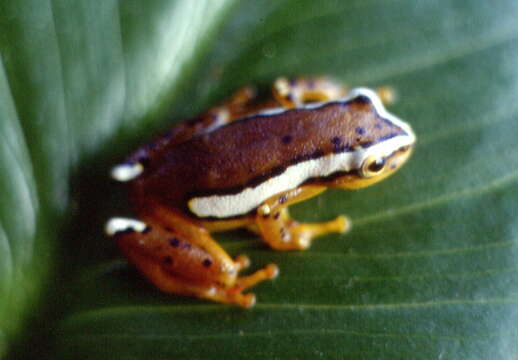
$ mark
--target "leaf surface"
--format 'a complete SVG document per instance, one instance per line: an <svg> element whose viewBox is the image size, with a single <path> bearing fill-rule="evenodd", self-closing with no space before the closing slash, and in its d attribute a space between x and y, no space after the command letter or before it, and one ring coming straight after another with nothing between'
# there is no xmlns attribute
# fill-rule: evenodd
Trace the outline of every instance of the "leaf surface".
<svg viewBox="0 0 518 360"><path fill-rule="evenodd" d="M406 358L512 359L518 356L518 241L518 200L517 106L518 74L518 4L511 0L495 2L442 0L437 2L400 0L314 1L243 1L232 7L211 2L153 1L145 10L128 2L81 3L81 7L58 1L51 2L52 21L41 21L43 29L1 52L5 70L0 82L1 100L11 131L23 133L12 157L21 168L2 179L26 178L25 194L33 194L35 186L44 205L59 210L66 200L66 181L71 164L81 164L73 183L72 199L77 209L68 232L58 239L66 243L62 261L66 274L55 299L61 315L51 321L55 358L191 358L195 359L230 358L338 358L383 359ZM129 267L100 230L109 216L131 214L123 193L105 178L109 166L164 127L219 101L247 82L266 86L280 75L327 74L354 86L394 86L400 98L389 110L407 120L417 132L418 143L411 161L395 175L378 185L357 191L331 191L293 208L293 216L306 221L326 220L344 212L353 219L353 230L345 236L331 235L317 240L309 251L282 253L267 248L254 235L239 231L215 235L232 255L249 254L254 269L273 261L281 267L280 278L253 288L259 302L251 311L160 293ZM12 220L2 202L0 246L11 249ZM25 44L36 36L55 39L55 46L27 48ZM19 267L7 257L0 265L9 274ZM208 37L212 24L226 16L216 36ZM12 50L21 46L21 61L13 64ZM0 281L0 290L12 286L11 274ZM63 135L59 149L68 149L63 155L50 143ZM52 136L31 140L45 129ZM27 10L12 4L10 12ZM40 119L53 118L46 128ZM40 74L39 67L48 67L50 72Z"/></svg>

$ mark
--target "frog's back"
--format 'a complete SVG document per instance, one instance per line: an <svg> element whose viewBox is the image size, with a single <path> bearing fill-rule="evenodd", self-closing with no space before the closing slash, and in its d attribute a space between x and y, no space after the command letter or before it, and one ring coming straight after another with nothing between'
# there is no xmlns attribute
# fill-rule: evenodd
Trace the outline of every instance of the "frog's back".
<svg viewBox="0 0 518 360"><path fill-rule="evenodd" d="M248 189L265 188L267 182L271 183L289 168L295 173L298 167L312 160L324 159L327 155L346 152L351 153L356 149L364 149L384 138L396 137L405 131L379 115L368 97L360 96L346 102L332 102L298 109L263 112L234 122L209 133L195 137L188 141L164 150L159 155L151 158L144 171L133 183L140 196L161 201L165 205L182 209L187 209L186 205L189 200L217 196L237 195ZM304 168L305 174L293 176L283 182L294 180L289 186L297 187L310 176L319 175L315 166L323 166L313 161L309 173L306 165ZM247 209L271 196L272 190L251 194L247 199ZM228 213L221 217L237 215Z"/></svg>

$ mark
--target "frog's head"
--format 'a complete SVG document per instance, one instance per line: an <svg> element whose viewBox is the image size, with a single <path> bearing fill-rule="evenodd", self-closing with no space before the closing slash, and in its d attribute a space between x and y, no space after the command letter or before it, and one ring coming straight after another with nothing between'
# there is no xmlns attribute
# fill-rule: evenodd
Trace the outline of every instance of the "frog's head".
<svg viewBox="0 0 518 360"><path fill-rule="evenodd" d="M379 97L371 89L359 88L351 91L349 105L356 108L355 114L360 114L357 118L349 119L352 123L351 128L355 129L358 134L358 142L350 151L350 158L349 171L333 179L330 186L348 189L355 189L369 186L386 178L398 170L408 159L414 147L416 139L414 132L408 124L386 111Z"/></svg>

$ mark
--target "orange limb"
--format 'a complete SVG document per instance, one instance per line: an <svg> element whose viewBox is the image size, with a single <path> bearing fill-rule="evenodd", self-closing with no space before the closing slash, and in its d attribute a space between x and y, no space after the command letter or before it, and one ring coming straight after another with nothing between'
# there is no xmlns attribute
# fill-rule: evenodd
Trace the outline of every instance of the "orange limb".
<svg viewBox="0 0 518 360"><path fill-rule="evenodd" d="M300 107L309 102L323 102L337 100L347 95L349 89L334 81L325 77L305 77L290 79L282 77L275 81L273 88L273 94L279 103L288 108ZM374 89L384 104L390 104L394 103L397 97L394 89L388 86L384 86Z"/></svg>
<svg viewBox="0 0 518 360"><path fill-rule="evenodd" d="M206 282L195 282L175 275L169 272L153 259L137 253L127 256L143 274L158 288L163 292L188 296L196 297L223 303L236 305L247 308L252 307L255 303L256 299L253 293L244 294L243 291L251 287L264 280L275 278L278 273L278 269L275 265L271 264L257 271L251 275L237 278L234 285L230 286L224 286L216 283Z"/></svg>
<svg viewBox="0 0 518 360"><path fill-rule="evenodd" d="M275 81L273 88L273 92L276 99L285 107L290 108L303 106L306 102L324 102L338 99L346 95L348 90L344 87L328 78L324 77L304 77L294 79L280 78Z"/></svg>
<svg viewBox="0 0 518 360"><path fill-rule="evenodd" d="M215 242L207 231L183 216L164 208L156 207L152 213L146 212L142 214L147 226L144 231L122 230L117 232L113 235L119 246L130 262L136 266L152 283L164 292L192 296L245 307L253 306L255 299L254 294L243 294L244 291L262 281L272 279L278 275L278 267L272 263L250 275L238 277L239 272L250 265L250 259L244 255L240 255L233 259Z"/></svg>
<svg viewBox="0 0 518 360"><path fill-rule="evenodd" d="M279 250L296 250L307 249L311 244L313 238L319 236L332 232L343 233L349 229L350 223L348 219L344 216L340 216L331 221L318 223L300 223L290 218L287 207L293 204L307 199L322 193L326 188L322 186L306 185L274 196L265 201L262 205L258 207L256 218L257 227L265 242L269 244L272 248Z"/></svg>

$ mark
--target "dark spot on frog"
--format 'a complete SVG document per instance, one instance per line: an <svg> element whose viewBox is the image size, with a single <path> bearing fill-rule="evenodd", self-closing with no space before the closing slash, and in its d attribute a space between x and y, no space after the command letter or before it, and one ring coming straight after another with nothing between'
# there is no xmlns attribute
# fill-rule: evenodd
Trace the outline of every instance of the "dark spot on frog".
<svg viewBox="0 0 518 360"><path fill-rule="evenodd" d="M185 123L190 126L195 126L204 119L203 118L203 117L198 116L187 120Z"/></svg>
<svg viewBox="0 0 518 360"><path fill-rule="evenodd" d="M174 237L169 240L170 245L173 247L178 247L180 244L180 240L178 238Z"/></svg>
<svg viewBox="0 0 518 360"><path fill-rule="evenodd" d="M150 226L146 226L142 232L144 234L146 234L150 232L152 228Z"/></svg>
<svg viewBox="0 0 518 360"><path fill-rule="evenodd" d="M149 157L145 156L141 156L140 158L139 156L138 162L145 168L149 167L150 161Z"/></svg>
<svg viewBox="0 0 518 360"><path fill-rule="evenodd" d="M285 144L289 144L293 139L294 138L290 135L284 135L281 140Z"/></svg>
<svg viewBox="0 0 518 360"><path fill-rule="evenodd" d="M281 204L286 202L287 201L287 197L288 196L284 195L280 197L278 201L280 202L278 203L282 203Z"/></svg>
<svg viewBox="0 0 518 360"><path fill-rule="evenodd" d="M355 130L356 133L360 135L364 135L366 131L365 128L361 127L357 127Z"/></svg>
<svg viewBox="0 0 518 360"><path fill-rule="evenodd" d="M212 260L208 258L207 258L203 260L202 265L207 268L211 266L212 264Z"/></svg>
<svg viewBox="0 0 518 360"><path fill-rule="evenodd" d="M365 148L370 147L373 143L372 141L366 141L360 144L363 148Z"/></svg>
<svg viewBox="0 0 518 360"><path fill-rule="evenodd" d="M390 134L377 138L377 142L381 142L392 138L397 136L399 134L397 133L390 133Z"/></svg>
<svg viewBox="0 0 518 360"><path fill-rule="evenodd" d="M280 212L278 212L274 214L274 219L277 220L280 216Z"/></svg>
<svg viewBox="0 0 518 360"><path fill-rule="evenodd" d="M336 147L340 146L342 142L342 139L338 136L336 136L331 139L331 144L332 142L335 147Z"/></svg>
<svg viewBox="0 0 518 360"><path fill-rule="evenodd" d="M371 101L369 97L365 95L358 95L358 96L354 98L354 102L359 104L366 105L371 104Z"/></svg>
<svg viewBox="0 0 518 360"><path fill-rule="evenodd" d="M185 249L191 249L191 247L192 247L190 243L186 242L185 241L182 245L182 248Z"/></svg>
<svg viewBox="0 0 518 360"><path fill-rule="evenodd" d="M159 145L155 142L152 142L147 145L148 150L152 151L157 149Z"/></svg>
<svg viewBox="0 0 518 360"><path fill-rule="evenodd" d="M168 265L172 265L173 263L173 258L170 256L166 256L163 261L164 263L164 264Z"/></svg>

